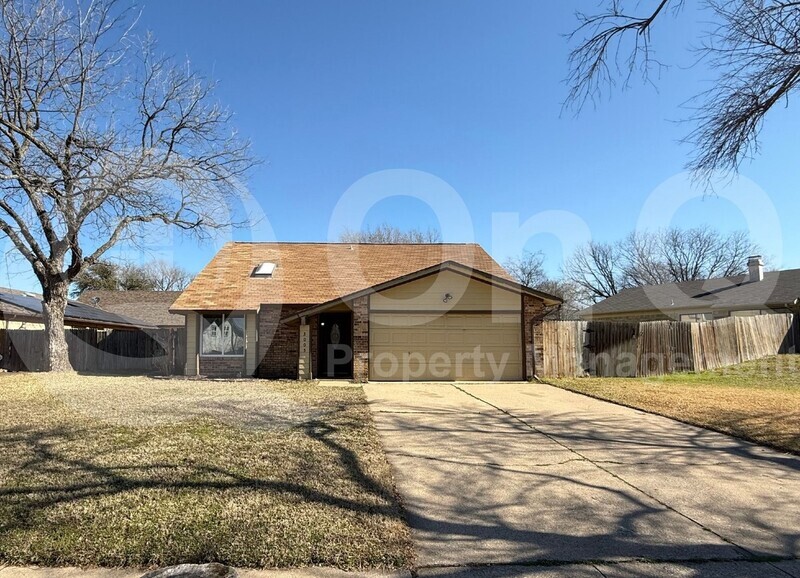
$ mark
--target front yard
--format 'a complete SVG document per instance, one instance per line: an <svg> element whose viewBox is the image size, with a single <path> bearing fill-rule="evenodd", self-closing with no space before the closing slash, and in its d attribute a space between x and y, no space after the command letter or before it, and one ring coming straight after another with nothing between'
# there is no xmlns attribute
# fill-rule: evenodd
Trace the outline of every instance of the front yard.
<svg viewBox="0 0 800 578"><path fill-rule="evenodd" d="M360 388L331 388L305 384L256 381L211 382L122 377L74 376L52 378L45 374L1 374L0 385L0 564L107 566L158 566L184 562L216 561L242 567L283 567L327 565L348 569L406 567L412 562L408 527L395 494L392 477Z"/></svg>
<svg viewBox="0 0 800 578"><path fill-rule="evenodd" d="M781 355L720 370L693 374L676 374L653 378L552 378L547 381L559 387L655 413L726 433L791 452L800 453L800 355Z"/></svg>

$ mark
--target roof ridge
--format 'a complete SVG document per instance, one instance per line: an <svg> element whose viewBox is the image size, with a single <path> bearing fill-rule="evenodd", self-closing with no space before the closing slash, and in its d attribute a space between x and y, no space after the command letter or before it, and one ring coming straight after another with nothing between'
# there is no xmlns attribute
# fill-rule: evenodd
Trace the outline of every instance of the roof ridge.
<svg viewBox="0 0 800 578"><path fill-rule="evenodd" d="M331 242L323 241L229 241L225 244L254 245L360 245L383 246L424 246L428 245L433 246L449 245L460 246L479 246L478 242L399 242L395 243L373 242L357 242L335 241Z"/></svg>

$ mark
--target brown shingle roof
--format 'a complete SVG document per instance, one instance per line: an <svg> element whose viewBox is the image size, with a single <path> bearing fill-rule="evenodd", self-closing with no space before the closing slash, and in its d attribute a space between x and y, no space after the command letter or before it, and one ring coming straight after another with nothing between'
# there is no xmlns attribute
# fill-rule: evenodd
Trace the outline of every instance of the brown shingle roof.
<svg viewBox="0 0 800 578"><path fill-rule="evenodd" d="M373 244L341 243L248 243L232 242L225 245L172 305L171 311L212 310L257 310L261 304L316 304L325 302L449 260L510 280L508 273L499 265L477 244ZM252 276L255 268L262 262L274 262L277 266L271 279Z"/></svg>
<svg viewBox="0 0 800 578"><path fill-rule="evenodd" d="M100 290L96 291L91 290L82 292L78 300L83 303L95 306L105 311L140 319L151 325L165 327L182 327L185 321L183 316L169 313L169 308L175 300L181 293L181 291L147 291L141 290L125 291ZM95 305L94 298L99 298Z"/></svg>

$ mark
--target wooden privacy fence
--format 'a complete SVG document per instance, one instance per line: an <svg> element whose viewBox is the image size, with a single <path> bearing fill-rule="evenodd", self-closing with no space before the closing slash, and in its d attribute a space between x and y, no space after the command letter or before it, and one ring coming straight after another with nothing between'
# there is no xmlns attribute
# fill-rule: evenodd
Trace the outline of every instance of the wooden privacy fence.
<svg viewBox="0 0 800 578"><path fill-rule="evenodd" d="M749 317L734 317L699 323L672 321L627 322L601 321L547 321L543 322L542 343L544 352L542 376L557 377L590 375L605 377L644 377L686 371L705 371L781 353L800 353L800 317L792 314L774 314Z"/></svg>
<svg viewBox="0 0 800 578"><path fill-rule="evenodd" d="M69 329L65 332L68 344L70 361L75 370L81 372L133 374L158 374L171 375L183 373L186 359L186 333L184 328L150 330L121 330ZM44 352L44 330L0 330L0 367L9 371L43 371L46 367Z"/></svg>

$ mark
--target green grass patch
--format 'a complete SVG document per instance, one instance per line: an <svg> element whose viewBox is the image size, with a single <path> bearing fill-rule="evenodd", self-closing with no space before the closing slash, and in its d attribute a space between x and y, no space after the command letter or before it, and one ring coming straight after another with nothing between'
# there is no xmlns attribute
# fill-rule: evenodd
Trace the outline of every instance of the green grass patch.
<svg viewBox="0 0 800 578"><path fill-rule="evenodd" d="M391 473L360 388L331 388L291 382L281 383L261 381L209 382L122 377L58 376L43 374L0 374L0 549L0 562L14 565L144 567L214 561L241 567L261 568L324 565L348 569L408 567L412 554L409 531L395 493Z"/></svg>

